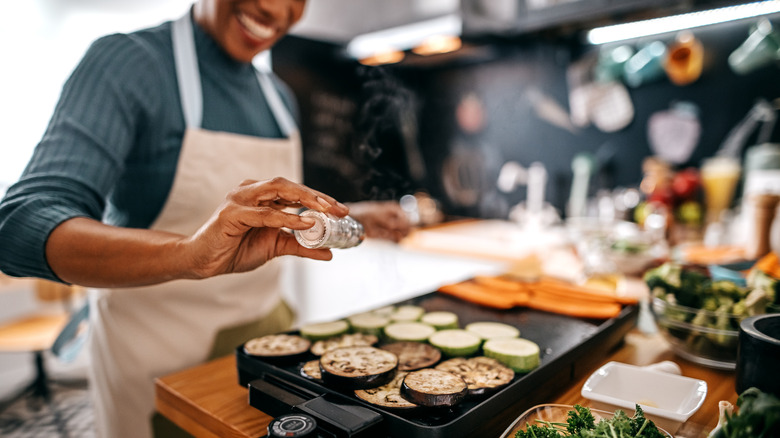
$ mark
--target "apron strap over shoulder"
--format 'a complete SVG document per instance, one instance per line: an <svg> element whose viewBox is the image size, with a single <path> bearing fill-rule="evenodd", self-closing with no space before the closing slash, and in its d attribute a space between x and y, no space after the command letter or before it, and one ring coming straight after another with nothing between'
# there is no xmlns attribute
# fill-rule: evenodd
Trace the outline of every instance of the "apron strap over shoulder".
<svg viewBox="0 0 780 438"><path fill-rule="evenodd" d="M202 120L202 100L201 83L196 52L190 13L189 12L172 23L173 52L176 68L180 98L186 126L188 128L199 128Z"/></svg>
<svg viewBox="0 0 780 438"><path fill-rule="evenodd" d="M256 74L268 104L278 124L283 136L288 138L292 135L298 132L297 126L292 116L287 108L284 104L278 92L271 79L271 72L267 73L257 70Z"/></svg>

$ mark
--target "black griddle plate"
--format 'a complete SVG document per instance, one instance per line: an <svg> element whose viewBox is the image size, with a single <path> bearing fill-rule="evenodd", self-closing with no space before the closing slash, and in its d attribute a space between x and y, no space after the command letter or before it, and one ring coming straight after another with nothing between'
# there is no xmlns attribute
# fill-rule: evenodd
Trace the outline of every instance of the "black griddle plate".
<svg viewBox="0 0 780 438"><path fill-rule="evenodd" d="M236 348L239 384L246 387L253 380L262 379L274 384L299 389L298 394L303 399L321 396L338 404L363 406L382 415L380 435L373 429L372 435L407 438L423 437L427 438L498 437L512 421L524 411L536 404L547 402L603 361L606 354L621 343L625 334L635 326L638 310L638 306L626 306L618 317L607 320L592 320L580 319L523 308L499 310L479 306L436 292L401 302L395 305L413 304L421 306L427 311L450 311L458 314L460 326L479 321L494 321L506 323L516 327L521 331L521 336L538 344L541 351L540 366L527 374L517 374L512 382L501 390L479 398L469 399L450 409L425 409L402 411L382 408L360 400L350 391L340 391L304 377L299 373L304 361L292 364L273 364L245 354L242 345ZM282 414L285 408L268 397L254 398L250 397L250 405L273 416ZM317 359L313 355L304 360Z"/></svg>

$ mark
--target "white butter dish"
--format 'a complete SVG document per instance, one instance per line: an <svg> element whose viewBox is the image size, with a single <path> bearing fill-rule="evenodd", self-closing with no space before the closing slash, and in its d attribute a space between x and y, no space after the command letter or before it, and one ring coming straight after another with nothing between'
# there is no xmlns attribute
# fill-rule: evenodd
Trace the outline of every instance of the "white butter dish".
<svg viewBox="0 0 780 438"><path fill-rule="evenodd" d="M620 409L629 415L634 415L636 403L640 405L646 416L660 427L673 433L701 407L707 394L707 385L705 381L642 367L616 362L609 362L594 372L583 385L581 395L592 402L594 408L612 411Z"/></svg>

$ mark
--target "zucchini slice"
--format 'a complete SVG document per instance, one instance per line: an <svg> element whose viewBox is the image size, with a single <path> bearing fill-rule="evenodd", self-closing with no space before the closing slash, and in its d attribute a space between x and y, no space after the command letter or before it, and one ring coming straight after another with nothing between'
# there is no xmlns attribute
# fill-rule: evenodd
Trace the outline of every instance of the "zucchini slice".
<svg viewBox="0 0 780 438"><path fill-rule="evenodd" d="M384 345L380 348L391 352L397 356L399 361L398 367L399 371L410 371L430 367L438 363L441 358L441 352L436 348L426 343L409 341L402 341Z"/></svg>
<svg viewBox="0 0 780 438"><path fill-rule="evenodd" d="M445 355L450 357L467 356L474 354L478 351L482 343L482 338L472 332L461 329L451 329L438 331L432 334L428 339L431 344L441 350Z"/></svg>
<svg viewBox="0 0 780 438"><path fill-rule="evenodd" d="M422 307L411 305L403 305L395 308L395 310L390 316L391 320L399 322L407 322L418 321L423 315L425 311Z"/></svg>
<svg viewBox="0 0 780 438"><path fill-rule="evenodd" d="M311 353L317 356L322 356L325 352L338 348L354 346L370 346L376 344L378 340L377 336L358 333L353 334L346 334L318 341L311 346Z"/></svg>
<svg viewBox="0 0 780 438"><path fill-rule="evenodd" d="M394 305L390 305L372 310L369 313L375 314L380 316L384 316L389 318L395 311L396 309Z"/></svg>
<svg viewBox="0 0 780 438"><path fill-rule="evenodd" d="M454 374L444 371L429 368L420 370L409 372L404 379L401 388L401 395L406 399L416 404L428 407L450 407L455 405L464 399L468 392L467 385L462 378Z"/></svg>
<svg viewBox="0 0 780 438"><path fill-rule="evenodd" d="M483 356L469 358L454 358L441 363L435 367L435 369L449 372L458 375L467 383L469 395L477 396L486 394L498 389L508 384L513 380L515 373L513 370L505 366L495 359Z"/></svg>
<svg viewBox="0 0 780 438"><path fill-rule="evenodd" d="M312 342L298 335L278 334L274 334L251 339L245 343L243 348L246 354L262 358L271 359L288 359L292 360L307 354Z"/></svg>
<svg viewBox="0 0 780 438"><path fill-rule="evenodd" d="M436 329L429 325L419 322L398 322L387 325L384 329L385 336L392 341L412 341L423 342L427 340L430 336L436 332Z"/></svg>
<svg viewBox="0 0 780 438"><path fill-rule="evenodd" d="M348 317L348 321L354 332L355 332L380 336L384 327L390 323L390 317L373 312L364 313L358 314Z"/></svg>
<svg viewBox="0 0 780 438"><path fill-rule="evenodd" d="M484 355L495 359L519 373L526 373L539 366L540 360L540 349L537 344L529 340L521 338L501 338L485 341L483 347Z"/></svg>
<svg viewBox="0 0 780 438"><path fill-rule="evenodd" d="M384 385L392 380L397 370L398 358L391 352L368 346L338 348L327 352L320 358L319 363L323 381L327 384L331 384L346 389L365 389Z"/></svg>
<svg viewBox="0 0 780 438"><path fill-rule="evenodd" d="M318 358L307 362L302 366L301 371L302 376L313 380L322 381L321 371Z"/></svg>
<svg viewBox="0 0 780 438"><path fill-rule="evenodd" d="M356 390L355 395L359 398L369 403L386 408L397 409L411 409L419 406L403 398L400 392L402 383L404 378L409 372L398 371L392 381L384 385L374 388Z"/></svg>
<svg viewBox="0 0 780 438"><path fill-rule="evenodd" d="M476 334L485 340L497 338L516 338L520 336L520 332L516 327L506 324L497 322L486 321L482 322L476 322L465 325L465 330L472 332Z"/></svg>
<svg viewBox="0 0 780 438"><path fill-rule="evenodd" d="M348 322L343 320L336 321L310 324L302 326L299 331L302 336L313 341L331 338L348 332L349 328Z"/></svg>
<svg viewBox="0 0 780 438"><path fill-rule="evenodd" d="M438 330L451 329L455 329L459 328L459 321L456 313L445 311L436 311L432 312L426 313L421 317L420 321L424 323L432 326Z"/></svg>

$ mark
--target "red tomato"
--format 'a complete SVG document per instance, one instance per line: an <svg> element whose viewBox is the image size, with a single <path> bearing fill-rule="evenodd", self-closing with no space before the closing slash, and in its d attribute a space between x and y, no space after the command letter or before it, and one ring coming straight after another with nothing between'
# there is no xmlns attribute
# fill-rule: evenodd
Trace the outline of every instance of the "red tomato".
<svg viewBox="0 0 780 438"><path fill-rule="evenodd" d="M677 172L672 179L671 188L675 197L680 200L686 200L691 198L697 194L700 187L700 178L698 170L695 168L687 168Z"/></svg>
<svg viewBox="0 0 780 438"><path fill-rule="evenodd" d="M671 206L674 202L674 192L668 187L657 187L648 197L648 202L662 204L666 206Z"/></svg>

